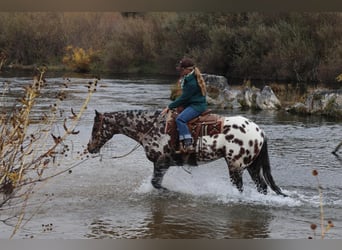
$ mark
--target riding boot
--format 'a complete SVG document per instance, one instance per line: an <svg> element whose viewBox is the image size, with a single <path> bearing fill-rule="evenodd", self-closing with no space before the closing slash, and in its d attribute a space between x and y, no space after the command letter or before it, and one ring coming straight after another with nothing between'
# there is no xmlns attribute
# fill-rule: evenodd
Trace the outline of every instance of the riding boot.
<svg viewBox="0 0 342 250"><path fill-rule="evenodd" d="M180 140L179 143L178 151L177 149L175 152L176 154L180 154L184 153L184 140Z"/></svg>
<svg viewBox="0 0 342 250"><path fill-rule="evenodd" d="M197 157L195 149L193 146L193 142L191 138L184 140L184 149L183 154L186 155L186 159L185 160L188 165L193 166L197 166Z"/></svg>
<svg viewBox="0 0 342 250"><path fill-rule="evenodd" d="M193 146L192 138L187 138L185 139L184 139L183 143L183 147L184 153L193 153L195 150Z"/></svg>

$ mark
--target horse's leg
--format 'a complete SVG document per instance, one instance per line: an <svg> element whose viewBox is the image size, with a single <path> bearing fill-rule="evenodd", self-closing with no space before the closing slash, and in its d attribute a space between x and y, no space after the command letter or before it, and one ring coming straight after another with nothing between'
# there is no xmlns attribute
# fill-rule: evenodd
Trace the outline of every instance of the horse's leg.
<svg viewBox="0 0 342 250"><path fill-rule="evenodd" d="M234 167L229 164L229 161L226 157L225 159L228 167L230 178L230 179L233 185L235 185L240 192L243 192L243 187L242 172L241 170Z"/></svg>
<svg viewBox="0 0 342 250"><path fill-rule="evenodd" d="M284 195L282 196L287 197L287 195L282 192L280 188L276 185L272 175L271 173L271 169L269 157L268 152L267 140L265 140L259 154L255 160L248 168L255 169L254 171L258 171L260 179L267 183L273 191L279 195ZM260 169L262 166L262 170L263 178L260 178ZM263 189L267 192L266 188ZM262 185L261 188L263 187Z"/></svg>
<svg viewBox="0 0 342 250"><path fill-rule="evenodd" d="M264 180L261 176L261 163L259 159L258 159L252 163L247 169L249 173L257 188L257 191L261 193L266 195L267 193L267 185Z"/></svg>
<svg viewBox="0 0 342 250"><path fill-rule="evenodd" d="M160 165L158 163L154 163L154 167L153 176L151 182L154 188L164 190L168 190L161 185L163 178L169 167L170 166Z"/></svg>

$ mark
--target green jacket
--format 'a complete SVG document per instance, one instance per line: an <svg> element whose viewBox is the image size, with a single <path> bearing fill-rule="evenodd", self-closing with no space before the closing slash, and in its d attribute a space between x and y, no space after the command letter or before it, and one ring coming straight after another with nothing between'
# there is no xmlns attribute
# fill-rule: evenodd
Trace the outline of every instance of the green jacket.
<svg viewBox="0 0 342 250"><path fill-rule="evenodd" d="M184 81L182 85L182 94L178 98L167 106L171 109L176 108L180 106L182 106L185 108L189 106L193 107L196 111L201 112L205 111L207 108L206 96L202 96L201 90L197 82L197 80L194 73L191 74L184 77Z"/></svg>

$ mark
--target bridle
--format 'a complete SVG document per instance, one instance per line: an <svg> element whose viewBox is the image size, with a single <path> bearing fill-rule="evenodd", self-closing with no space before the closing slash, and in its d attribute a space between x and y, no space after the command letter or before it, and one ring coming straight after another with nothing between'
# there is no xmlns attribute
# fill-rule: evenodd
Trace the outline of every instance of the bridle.
<svg viewBox="0 0 342 250"><path fill-rule="evenodd" d="M161 116L161 114L158 114L158 115L154 120L150 128L144 133L140 136L139 141L141 141L154 129L154 125L158 120ZM103 114L100 114L99 121L99 128L100 128L97 132L96 136L100 138L101 138L100 142L102 142L102 135L100 131L103 130L104 116ZM115 156L111 157L113 159L122 158L127 156L132 153L140 147L141 145L138 141L137 143L129 152L119 156ZM101 158L102 160L102 155Z"/></svg>

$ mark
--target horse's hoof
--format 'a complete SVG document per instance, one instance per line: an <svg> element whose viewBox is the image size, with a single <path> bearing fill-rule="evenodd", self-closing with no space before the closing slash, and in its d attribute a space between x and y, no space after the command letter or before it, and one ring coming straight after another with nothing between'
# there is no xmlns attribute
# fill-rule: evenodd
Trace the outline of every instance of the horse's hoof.
<svg viewBox="0 0 342 250"><path fill-rule="evenodd" d="M164 187L160 187L158 190L159 192L166 193L170 192L170 190Z"/></svg>
<svg viewBox="0 0 342 250"><path fill-rule="evenodd" d="M280 191L275 193L278 195L280 195L284 197L288 197L288 195L284 194L284 193Z"/></svg>
<svg viewBox="0 0 342 250"><path fill-rule="evenodd" d="M169 193L170 191L170 190L162 186L158 186L160 187L155 187L158 193L164 194L165 193Z"/></svg>
<svg viewBox="0 0 342 250"><path fill-rule="evenodd" d="M152 182L152 186L157 190L160 192L165 192L170 191L168 189L159 184L156 184Z"/></svg>

